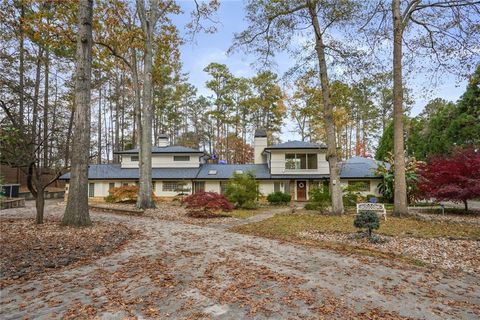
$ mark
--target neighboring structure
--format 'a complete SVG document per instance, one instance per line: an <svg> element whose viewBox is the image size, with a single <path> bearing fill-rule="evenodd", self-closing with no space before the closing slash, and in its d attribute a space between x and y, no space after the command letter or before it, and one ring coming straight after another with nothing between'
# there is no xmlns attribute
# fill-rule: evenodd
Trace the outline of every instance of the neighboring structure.
<svg viewBox="0 0 480 320"><path fill-rule="evenodd" d="M205 191L224 193L228 179L236 172L241 173L252 172L258 181L261 194L265 196L275 191L290 193L293 200L302 201L308 200L309 189L329 180L329 169L326 157L326 146L308 142L292 141L269 146L267 142L267 135L265 131L257 130L254 142L254 164L213 164L207 163L208 157L204 152L194 149L180 146L168 146L168 136L161 135L158 147L152 147L152 180L154 194L160 197L174 197L182 193ZM89 196L94 200L102 201L109 193L110 188L138 183L139 175L138 164L139 158L137 149L116 152L121 158L121 164L109 164L89 165ZM342 186L351 186L364 195L371 194L378 195L378 185L382 177L376 176L377 161L371 159L356 157L340 163L341 181ZM67 173L59 179L67 180L66 193L68 193L68 181L71 175Z"/></svg>

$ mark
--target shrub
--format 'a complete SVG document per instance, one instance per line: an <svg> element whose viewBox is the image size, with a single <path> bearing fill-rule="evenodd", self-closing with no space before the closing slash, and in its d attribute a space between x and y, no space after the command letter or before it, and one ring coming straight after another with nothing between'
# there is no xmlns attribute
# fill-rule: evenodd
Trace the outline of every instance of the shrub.
<svg viewBox="0 0 480 320"><path fill-rule="evenodd" d="M271 204L275 205L288 204L291 200L291 195L289 194L278 191L273 193L272 193L267 196L267 201Z"/></svg>
<svg viewBox="0 0 480 320"><path fill-rule="evenodd" d="M309 203L305 204L304 208L307 210L317 210L318 208L318 206L314 203Z"/></svg>
<svg viewBox="0 0 480 320"><path fill-rule="evenodd" d="M347 187L344 191L342 198L344 207L349 207L356 206L356 205L359 201L359 194L353 192L352 188Z"/></svg>
<svg viewBox="0 0 480 320"><path fill-rule="evenodd" d="M258 185L256 181L253 173L248 172L241 174L235 173L232 178L228 182L225 194L232 203L234 203L236 207L247 209L252 209L256 207L256 202L260 194L258 190Z"/></svg>
<svg viewBox="0 0 480 320"><path fill-rule="evenodd" d="M136 203L138 196L139 186L135 185L127 185L125 186L116 187L109 189L109 195L104 198L105 202L110 203ZM158 200L152 190L152 199Z"/></svg>
<svg viewBox="0 0 480 320"><path fill-rule="evenodd" d="M309 203L304 206L308 210L314 210L325 211L331 203L329 191L328 187L324 187L320 188L315 187L315 188L310 189L309 194L310 199Z"/></svg>
<svg viewBox="0 0 480 320"><path fill-rule="evenodd" d="M193 217L197 218L206 217L212 217L214 213L221 211L226 212L233 210L234 206L230 203L226 197L217 193L211 192L198 192L200 193L195 193L186 197L183 201L184 204L187 209L187 215Z"/></svg>
<svg viewBox="0 0 480 320"><path fill-rule="evenodd" d="M138 193L139 187L135 185L128 185L126 186L116 187L112 188L109 190L110 194L106 197L105 196L104 200L109 203L128 202L136 202L138 195Z"/></svg>
<svg viewBox="0 0 480 320"><path fill-rule="evenodd" d="M355 218L354 223L353 223L356 228L363 229L367 229L369 238L372 239L372 230L375 229L379 229L380 225L380 220L378 216L375 212L369 211L360 211L358 215Z"/></svg>

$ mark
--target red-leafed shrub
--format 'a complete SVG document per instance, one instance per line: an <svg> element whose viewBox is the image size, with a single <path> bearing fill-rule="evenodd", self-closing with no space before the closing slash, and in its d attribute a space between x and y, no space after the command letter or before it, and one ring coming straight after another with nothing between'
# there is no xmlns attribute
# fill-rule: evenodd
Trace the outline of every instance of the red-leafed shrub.
<svg viewBox="0 0 480 320"><path fill-rule="evenodd" d="M215 216L214 214L221 211L226 212L233 210L234 208L233 204L229 202L226 197L217 193L211 192L199 192L186 197L183 202L187 209L187 213L189 216L198 218L201 217L210 217Z"/></svg>
<svg viewBox="0 0 480 320"><path fill-rule="evenodd" d="M423 198L427 199L432 198L441 201L446 200L456 202L463 202L465 206L465 210L468 210L467 201L468 200L480 197L480 152L470 149L464 150L456 150L452 155L443 157L437 157L430 160L429 163L422 168L419 173L420 177L419 189Z"/></svg>

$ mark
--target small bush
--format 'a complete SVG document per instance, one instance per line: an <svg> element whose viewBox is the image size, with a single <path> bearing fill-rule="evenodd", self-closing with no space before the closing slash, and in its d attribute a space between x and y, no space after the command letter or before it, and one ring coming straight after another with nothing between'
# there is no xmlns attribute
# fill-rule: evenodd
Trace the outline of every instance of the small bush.
<svg viewBox="0 0 480 320"><path fill-rule="evenodd" d="M267 197L267 200L270 204L275 205L281 205L288 204L291 200L291 195L286 193L280 192L278 192L280 191L269 194Z"/></svg>
<svg viewBox="0 0 480 320"><path fill-rule="evenodd" d="M355 218L354 223L353 223L355 227L361 229L365 229L368 231L368 235L371 240L372 238L372 230L377 229L379 229L380 225L380 220L378 216L375 212L369 211L360 211L358 215Z"/></svg>
<svg viewBox="0 0 480 320"><path fill-rule="evenodd" d="M258 185L256 181L253 173L247 172L248 173L239 174L235 173L231 179L228 182L225 193L228 198L228 200L235 204L236 207L241 208L248 209L252 209L256 207L256 202L260 194L258 189Z"/></svg>
<svg viewBox="0 0 480 320"><path fill-rule="evenodd" d="M349 207L356 206L356 205L359 201L359 195L350 191L344 193L342 197L344 207Z"/></svg>
<svg viewBox="0 0 480 320"><path fill-rule="evenodd" d="M127 185L125 186L116 187L109 189L109 195L104 198L105 202L110 203L136 203L138 196L139 186L135 185ZM152 190L152 198L154 201L158 200Z"/></svg>
<svg viewBox="0 0 480 320"><path fill-rule="evenodd" d="M310 189L309 194L310 199L309 203L305 205L306 210L314 210L325 211L331 203L331 201L328 187L323 187L321 188L314 188ZM311 209L307 209L307 206L309 208Z"/></svg>
<svg viewBox="0 0 480 320"><path fill-rule="evenodd" d="M111 203L127 202L132 203L137 201L139 187L135 185L126 185L128 186L115 187L110 189L109 192L110 194L106 197L104 199L106 202Z"/></svg>
<svg viewBox="0 0 480 320"><path fill-rule="evenodd" d="M108 203L114 203L116 202L116 198L114 196L110 195L109 195L105 197L104 198L105 202Z"/></svg>
<svg viewBox="0 0 480 320"><path fill-rule="evenodd" d="M187 196L183 201L183 202L187 210L187 216L198 218L211 217L216 213L221 211L226 212L233 210L234 206L230 203L226 197L217 193L211 192L200 192Z"/></svg>
<svg viewBox="0 0 480 320"><path fill-rule="evenodd" d="M307 210L318 210L318 205L314 203L307 203L304 208Z"/></svg>

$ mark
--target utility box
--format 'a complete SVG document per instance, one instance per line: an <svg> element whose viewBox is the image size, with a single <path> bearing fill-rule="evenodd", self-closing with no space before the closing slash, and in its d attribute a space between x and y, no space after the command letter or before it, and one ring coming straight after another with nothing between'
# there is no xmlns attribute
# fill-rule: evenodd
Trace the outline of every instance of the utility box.
<svg viewBox="0 0 480 320"><path fill-rule="evenodd" d="M13 198L18 198L19 196L19 192L20 184L3 184L1 187L1 193L4 197Z"/></svg>

